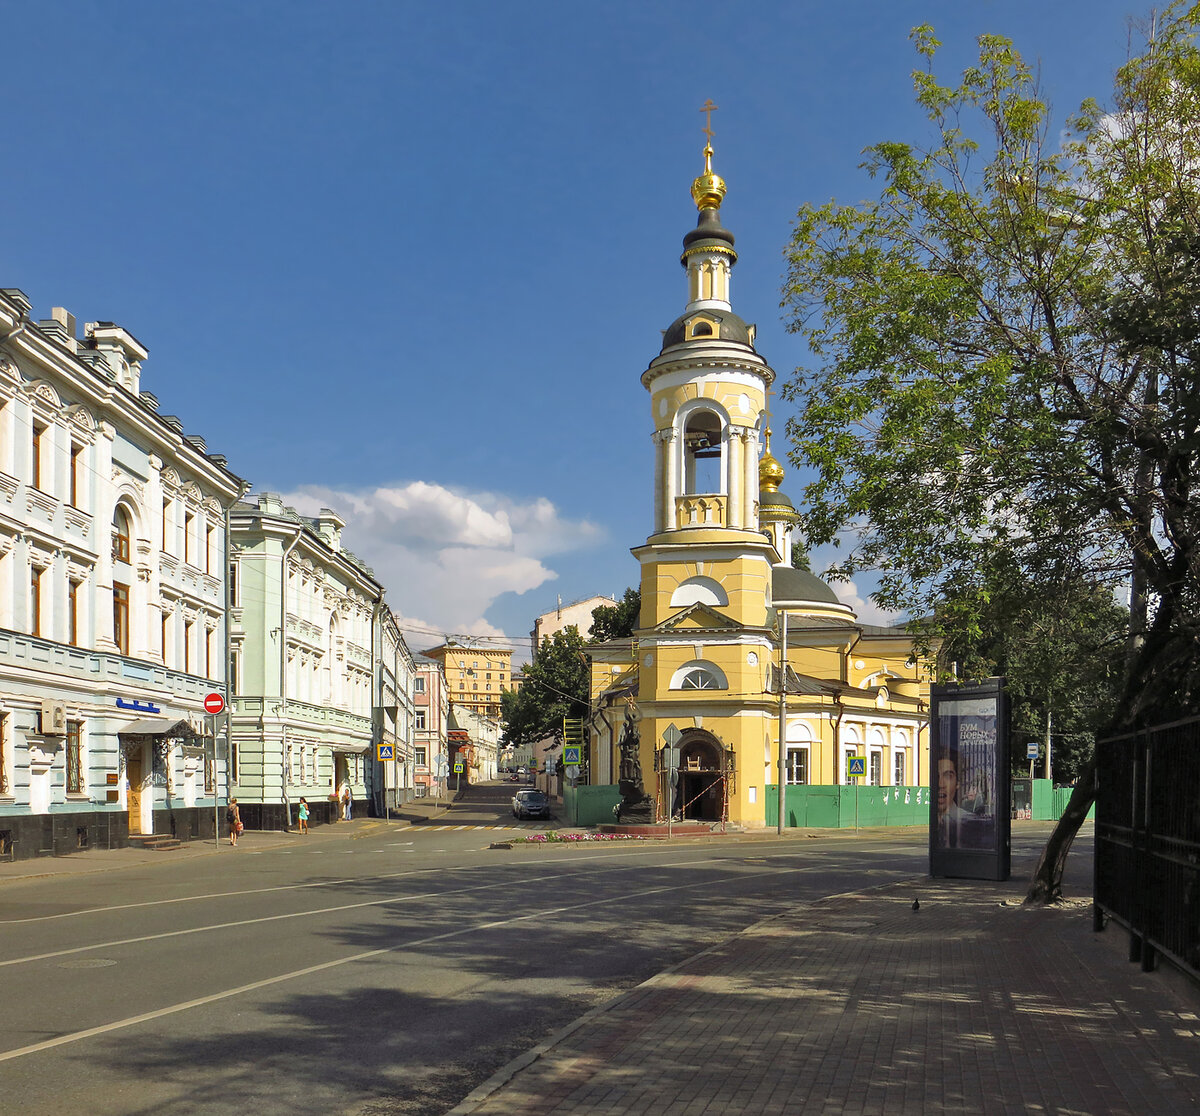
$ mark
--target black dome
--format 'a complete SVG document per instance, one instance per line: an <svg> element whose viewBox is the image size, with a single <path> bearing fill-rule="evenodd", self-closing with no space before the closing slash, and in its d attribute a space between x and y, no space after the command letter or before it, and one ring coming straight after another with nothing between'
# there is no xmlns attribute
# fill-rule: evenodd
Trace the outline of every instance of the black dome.
<svg viewBox="0 0 1200 1116"><path fill-rule="evenodd" d="M819 578L810 572L786 566L777 566L772 568L772 592L773 602L790 606L805 603L827 604L844 606L830 587Z"/></svg>
<svg viewBox="0 0 1200 1116"><path fill-rule="evenodd" d="M685 256L689 249L713 246L731 250L734 245L734 235L720 225L719 210L707 207L700 210L696 228L687 233L683 240Z"/></svg>
<svg viewBox="0 0 1200 1116"><path fill-rule="evenodd" d="M738 316L730 311L704 308L689 312L676 319L664 332L662 350L686 341L705 342L714 340L733 341L752 347L749 326ZM714 323L717 329L714 334L703 336L688 337L688 327L696 318Z"/></svg>

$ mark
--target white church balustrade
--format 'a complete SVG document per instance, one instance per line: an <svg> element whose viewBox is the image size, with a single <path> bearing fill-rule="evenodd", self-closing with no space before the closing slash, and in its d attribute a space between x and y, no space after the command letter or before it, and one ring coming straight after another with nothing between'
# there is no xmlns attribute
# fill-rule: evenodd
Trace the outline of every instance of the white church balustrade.
<svg viewBox="0 0 1200 1116"><path fill-rule="evenodd" d="M677 497L675 503L676 510L675 525L678 529L726 526L726 497L709 493L702 495L688 495Z"/></svg>

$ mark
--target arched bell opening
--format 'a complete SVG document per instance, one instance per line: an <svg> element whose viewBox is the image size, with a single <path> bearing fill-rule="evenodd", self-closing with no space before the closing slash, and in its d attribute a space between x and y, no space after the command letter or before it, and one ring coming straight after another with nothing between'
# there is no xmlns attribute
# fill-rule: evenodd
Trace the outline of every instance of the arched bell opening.
<svg viewBox="0 0 1200 1116"><path fill-rule="evenodd" d="M726 491L722 430L723 426L721 417L713 411L699 410L689 414L684 428L683 447L683 494L688 495L724 495Z"/></svg>

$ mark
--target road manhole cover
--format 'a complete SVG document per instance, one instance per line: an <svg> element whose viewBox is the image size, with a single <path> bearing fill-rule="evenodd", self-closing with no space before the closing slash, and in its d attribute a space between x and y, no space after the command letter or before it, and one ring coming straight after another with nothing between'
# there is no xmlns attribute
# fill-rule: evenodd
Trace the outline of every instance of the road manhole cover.
<svg viewBox="0 0 1200 1116"><path fill-rule="evenodd" d="M112 966L117 964L116 960L106 959L92 958L94 959L80 959L68 961L60 963L58 967L69 969L91 969Z"/></svg>

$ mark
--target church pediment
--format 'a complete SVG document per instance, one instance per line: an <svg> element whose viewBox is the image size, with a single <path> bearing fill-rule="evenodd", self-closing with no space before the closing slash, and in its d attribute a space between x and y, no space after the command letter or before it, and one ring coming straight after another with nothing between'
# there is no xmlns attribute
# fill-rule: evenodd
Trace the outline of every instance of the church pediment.
<svg viewBox="0 0 1200 1116"><path fill-rule="evenodd" d="M730 630L739 629L742 625L702 602L691 605L659 624L654 630L660 632Z"/></svg>

